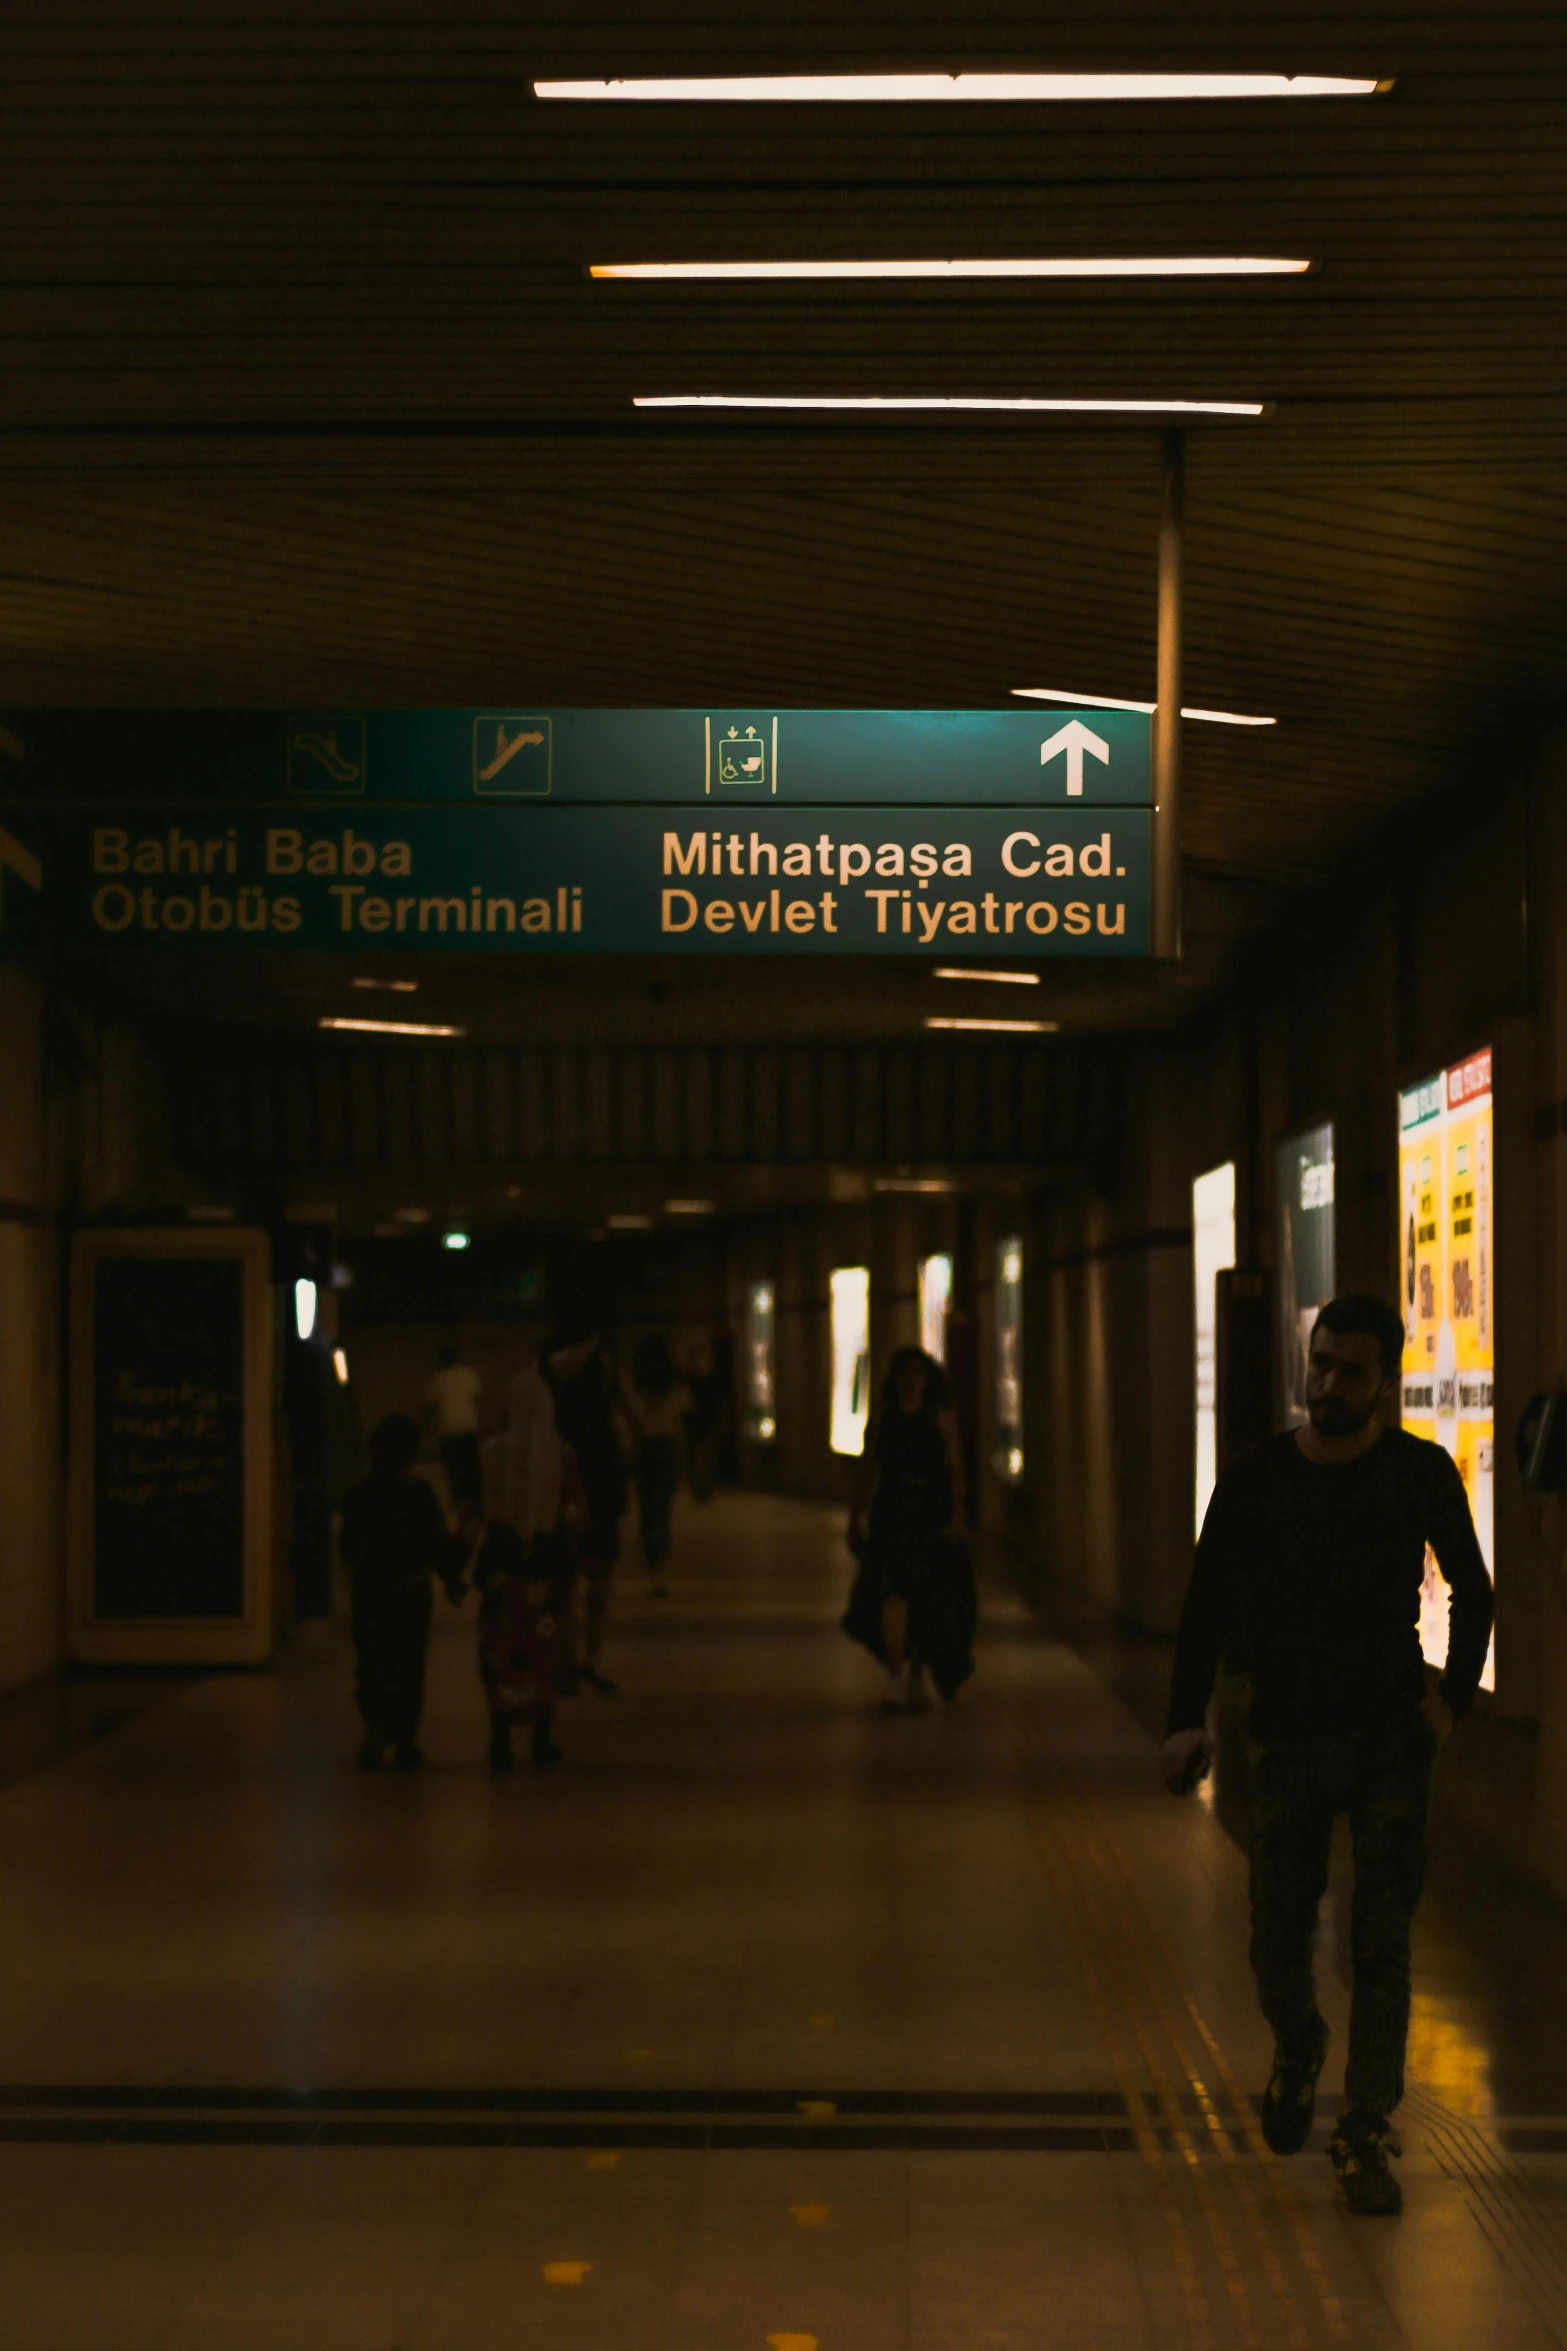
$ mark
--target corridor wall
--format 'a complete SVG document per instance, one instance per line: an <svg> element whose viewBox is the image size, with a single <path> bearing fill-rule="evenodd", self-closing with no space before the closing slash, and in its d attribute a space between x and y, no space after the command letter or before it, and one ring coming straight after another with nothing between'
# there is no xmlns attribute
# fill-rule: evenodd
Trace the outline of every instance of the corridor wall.
<svg viewBox="0 0 1567 2351"><path fill-rule="evenodd" d="M1192 1178L1226 1158L1237 1162L1237 1259L1277 1272L1276 1148L1282 1138L1326 1121L1333 1124L1337 1289L1400 1295L1398 1090L1489 1045L1494 1061L1496 1696L1483 1699L1443 1768L1451 1801L1567 1893L1567 1502L1522 1489L1511 1434L1533 1391L1567 1385L1567 747L1553 740L1522 761L1517 782L1471 793L1415 838L1390 834L1360 880L1303 903L1214 1006L1177 1038L1144 1041L1128 1080L1120 1165L1112 1183L1059 1201L1047 1220L1040 1268L1047 1334L1029 1354L1049 1469L1032 1484L1034 1570L1073 1586L1121 1618L1171 1630L1190 1567L1194 1330L1190 1228Z"/></svg>
<svg viewBox="0 0 1567 2351"><path fill-rule="evenodd" d="M62 1635L57 1248L50 1194L43 1069L43 989L29 974L0 966L0 1284L0 1600L0 1689L45 1674L58 1659Z"/></svg>

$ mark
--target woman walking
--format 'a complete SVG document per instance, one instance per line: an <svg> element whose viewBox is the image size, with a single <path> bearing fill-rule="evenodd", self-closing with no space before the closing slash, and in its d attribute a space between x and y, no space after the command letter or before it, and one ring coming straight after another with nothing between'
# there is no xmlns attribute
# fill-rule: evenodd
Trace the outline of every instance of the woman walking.
<svg viewBox="0 0 1567 2351"><path fill-rule="evenodd" d="M861 1564L843 1628L880 1658L888 1672L885 1710L899 1712L929 1708L924 1676L927 1669L943 1697L950 1699L973 1671L972 1648L977 1616L974 1580L966 1546L951 1530L960 1512L962 1491L961 1445L949 1387L940 1365L922 1349L909 1345L896 1351L870 1422L855 1482L848 1539Z"/></svg>
<svg viewBox="0 0 1567 2351"><path fill-rule="evenodd" d="M482 1448L485 1526L472 1571L481 1599L478 1630L479 1667L490 1715L489 1769L498 1775L513 1770L512 1729L517 1723L530 1726L533 1768L545 1770L562 1759L553 1735L557 1704L574 1686L571 1651L571 1615L577 1560L573 1529L566 1523L574 1471L557 1432L552 1393L535 1360L514 1380L507 1394L507 1429Z"/></svg>
<svg viewBox="0 0 1567 2351"><path fill-rule="evenodd" d="M654 1598L665 1597L664 1569L671 1549L671 1511L681 1476L681 1432L691 1396L662 1331L643 1335L634 1349L629 1406L637 1437L635 1470L641 1547Z"/></svg>

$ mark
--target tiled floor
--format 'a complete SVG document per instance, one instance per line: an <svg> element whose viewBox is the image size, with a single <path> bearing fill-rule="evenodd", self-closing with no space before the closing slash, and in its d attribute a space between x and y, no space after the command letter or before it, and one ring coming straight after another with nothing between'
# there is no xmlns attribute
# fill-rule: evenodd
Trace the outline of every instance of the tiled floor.
<svg viewBox="0 0 1567 2351"><path fill-rule="evenodd" d="M684 1519L674 1597L656 1605L628 1586L612 1660L624 1692L567 1711L561 1773L488 1780L469 1623L445 1617L434 1649L423 1777L358 1777L343 1649L300 1650L279 1673L192 1686L0 1795L0 2341L11 2351L600 2351L1007 2351L1503 2345L1567 2344L1567 2157L1518 2105L1513 2061L1500 2114L1475 1984L1499 1953L1423 1977L1419 2049L1430 2061L1405 2110L1404 2220L1354 2223L1336 2209L1321 2144L1287 2166L1262 2154L1249 2101L1267 2066L1245 1964L1243 1862L1213 1814L1157 1790L1151 1740L1083 1662L1002 1601L991 1606L977 1681L949 1715L883 1720L876 1671L835 1632L844 1565L837 1521L806 1505L730 1499Z"/></svg>

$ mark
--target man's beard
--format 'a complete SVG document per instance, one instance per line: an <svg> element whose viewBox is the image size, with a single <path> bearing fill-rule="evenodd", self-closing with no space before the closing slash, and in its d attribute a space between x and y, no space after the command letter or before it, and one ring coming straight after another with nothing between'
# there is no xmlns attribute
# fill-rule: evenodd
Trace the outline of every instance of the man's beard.
<svg viewBox="0 0 1567 2351"><path fill-rule="evenodd" d="M1358 1412L1340 1397L1328 1396L1307 1405L1311 1424L1319 1435L1332 1438L1359 1435L1370 1423L1374 1415L1375 1405Z"/></svg>

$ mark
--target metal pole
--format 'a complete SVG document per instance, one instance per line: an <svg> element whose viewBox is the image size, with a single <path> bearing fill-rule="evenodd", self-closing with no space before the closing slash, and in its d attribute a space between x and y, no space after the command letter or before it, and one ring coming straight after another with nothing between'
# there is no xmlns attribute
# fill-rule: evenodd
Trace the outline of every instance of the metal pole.
<svg viewBox="0 0 1567 2351"><path fill-rule="evenodd" d="M1177 959L1181 952L1181 878L1180 855L1181 807L1182 583L1185 434L1175 429L1164 436L1158 555L1157 626L1157 695L1153 741L1154 797L1152 899L1152 950L1155 957Z"/></svg>

